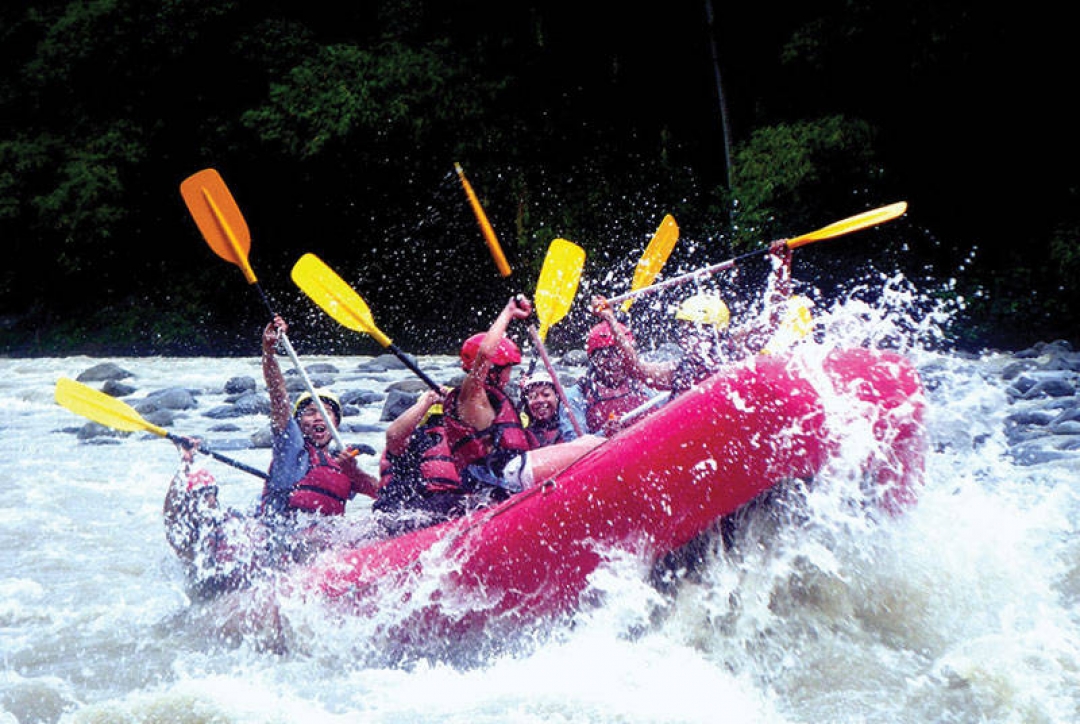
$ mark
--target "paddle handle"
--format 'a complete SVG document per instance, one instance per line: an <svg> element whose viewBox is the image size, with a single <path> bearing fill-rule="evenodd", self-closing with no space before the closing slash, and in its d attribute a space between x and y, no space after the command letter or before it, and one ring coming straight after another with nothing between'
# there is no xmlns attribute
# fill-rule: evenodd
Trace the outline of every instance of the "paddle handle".
<svg viewBox="0 0 1080 724"><path fill-rule="evenodd" d="M197 446L196 450L201 453L205 454L221 462L265 480L269 479L269 475L265 472L223 455L211 450L205 449ZM189 438L165 432L164 436L171 441L188 448L192 447Z"/></svg>
<svg viewBox="0 0 1080 724"><path fill-rule="evenodd" d="M425 373L399 348L392 341L385 346L394 354L415 374L433 390L437 392L441 391L440 386Z"/></svg>
<svg viewBox="0 0 1080 724"><path fill-rule="evenodd" d="M529 326L529 333L546 369L550 375L554 384L557 394L563 407L566 411L576 434L581 437L584 433L569 403L565 392L547 353L545 346L541 340L539 333L535 324Z"/></svg>

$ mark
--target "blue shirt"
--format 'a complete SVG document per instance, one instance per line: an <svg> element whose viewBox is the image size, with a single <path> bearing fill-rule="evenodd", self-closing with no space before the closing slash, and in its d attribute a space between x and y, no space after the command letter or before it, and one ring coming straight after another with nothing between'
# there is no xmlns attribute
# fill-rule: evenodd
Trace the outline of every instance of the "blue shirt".
<svg viewBox="0 0 1080 724"><path fill-rule="evenodd" d="M284 430L274 434L272 445L272 460L263 494L263 504L273 512L283 512L287 506L288 498L297 482L308 473L311 463L302 432L295 418L290 418Z"/></svg>

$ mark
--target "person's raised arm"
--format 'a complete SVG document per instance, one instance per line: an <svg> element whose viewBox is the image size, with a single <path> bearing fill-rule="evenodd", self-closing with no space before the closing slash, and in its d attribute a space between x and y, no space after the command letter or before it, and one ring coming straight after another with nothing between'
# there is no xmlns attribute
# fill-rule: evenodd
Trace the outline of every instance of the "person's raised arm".
<svg viewBox="0 0 1080 724"><path fill-rule="evenodd" d="M657 389L669 389L675 368L675 364L668 362L649 362L642 359L638 353L633 343L624 332L622 327L615 318L613 309L606 299L600 296L594 296L592 300L592 308L594 313L607 323L617 346L628 362L628 371L630 375Z"/></svg>
<svg viewBox="0 0 1080 724"><path fill-rule="evenodd" d="M428 389L419 396L414 404L404 411L388 425L385 435L385 447L388 454L397 456L405 452L409 441L413 433L433 405L442 401L448 389L444 387L439 391Z"/></svg>
<svg viewBox="0 0 1080 724"><path fill-rule="evenodd" d="M746 329L733 336L737 343L742 345L750 352L756 354L764 348L778 331L782 323L790 296L792 251L785 240L776 240L770 245L769 252L774 269L774 275L768 285L767 294L764 305L765 324L761 327Z"/></svg>
<svg viewBox="0 0 1080 724"><path fill-rule="evenodd" d="M285 380L276 356L276 347L282 335L287 333L287 325L280 316L275 315L274 320L265 327L262 337L262 367L264 379L270 400L270 414L272 430L276 433L284 432L291 416L288 394Z"/></svg>
<svg viewBox="0 0 1080 724"><path fill-rule="evenodd" d="M466 422L479 429L486 428L494 417L495 412L492 408L485 391L484 385L492 365L492 355L505 335L510 322L516 319L525 319L532 313L532 303L522 295L511 298L487 331L478 349L476 357L462 384L458 398L457 407L459 416Z"/></svg>

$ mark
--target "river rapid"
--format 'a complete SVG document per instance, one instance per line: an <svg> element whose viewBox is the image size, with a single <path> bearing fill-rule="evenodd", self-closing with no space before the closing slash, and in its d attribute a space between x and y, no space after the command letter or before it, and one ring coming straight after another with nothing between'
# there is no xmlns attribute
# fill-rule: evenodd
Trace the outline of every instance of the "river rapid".
<svg viewBox="0 0 1080 724"><path fill-rule="evenodd" d="M928 448L924 487L917 505L899 517L860 515L844 504L852 492L826 480L808 491L795 516L765 512L749 521L735 550L709 540L694 571L660 586L633 560L613 560L594 575L587 605L573 617L480 643L439 642L410 656L387 649L375 633L398 613L388 607L371 620L344 627L311 611L297 612L296 647L275 654L248 640L222 641L185 592L183 573L163 537L162 498L179 460L172 443L149 434L79 438L85 420L55 403L55 383L108 360L131 373L129 403L171 386L196 391L197 407L177 413L168 431L204 437L225 454L264 469L270 452L246 443L267 426L265 414L214 420L205 414L225 402L224 382L235 377L261 378L257 358L62 358L0 360L0 724L47 722L236 722L628 723L689 722L1070 722L1080 720L1080 500L1080 454L1056 438L1017 428L1042 414L1048 421L1063 398L1015 392L1016 354L941 352L946 314L931 311L901 283L894 283L873 307L855 300L816 314L829 345L871 344L898 348L915 362L926 384ZM379 394L345 418L343 438L382 450L381 395L390 384L411 378L407 369L379 370L368 357L304 357L304 363L334 370L334 390L363 388ZM219 477L224 503L248 510L259 495L261 480L202 457L199 464ZM419 357L419 366L442 382L456 370L452 357ZM346 518L363 528L368 504L355 499ZM375 473L378 458L368 456L361 465Z"/></svg>

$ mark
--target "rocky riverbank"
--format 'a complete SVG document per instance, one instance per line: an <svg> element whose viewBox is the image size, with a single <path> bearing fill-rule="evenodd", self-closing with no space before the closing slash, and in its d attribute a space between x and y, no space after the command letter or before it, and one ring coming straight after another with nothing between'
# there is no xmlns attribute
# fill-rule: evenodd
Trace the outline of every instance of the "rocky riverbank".
<svg viewBox="0 0 1080 724"><path fill-rule="evenodd" d="M1020 464L1028 465L1080 456L1080 355L1068 342L1060 341L1042 343L1012 355L1013 359L1001 369L1001 378L1009 384L1006 389L1012 410L1005 420L1005 430L1013 459Z"/></svg>
<svg viewBox="0 0 1080 724"><path fill-rule="evenodd" d="M1019 352L967 355L976 371L1004 390L1009 410L1004 420L1004 433L1012 459L1019 465L1034 465L1080 457L1080 353L1064 340L1037 344ZM265 448L270 446L268 419L269 402L261 381L245 374L222 380L219 389L195 389L176 387L151 390L138 389L133 371L111 362L102 362L83 371L77 379L129 403L147 422L169 429L181 419L185 428L200 428L187 434L203 434L217 439L216 449ZM342 432L358 434L376 442L389 421L405 410L426 387L395 356L361 357L356 365L347 368L331 363L316 363L305 368L315 387L331 387L342 400L344 411ZM457 358L450 356L425 356L422 361L423 370L439 383L456 384L462 375ZM81 440L104 445L122 434L93 422L68 429ZM574 382L584 371L585 355L574 352L557 361L557 368L565 385ZM297 395L305 388L301 377L292 369L286 375L290 393ZM929 388L933 384L934 370L923 370ZM251 419L259 419L257 431L243 434L252 428ZM377 416L370 411L377 405L379 409Z"/></svg>

